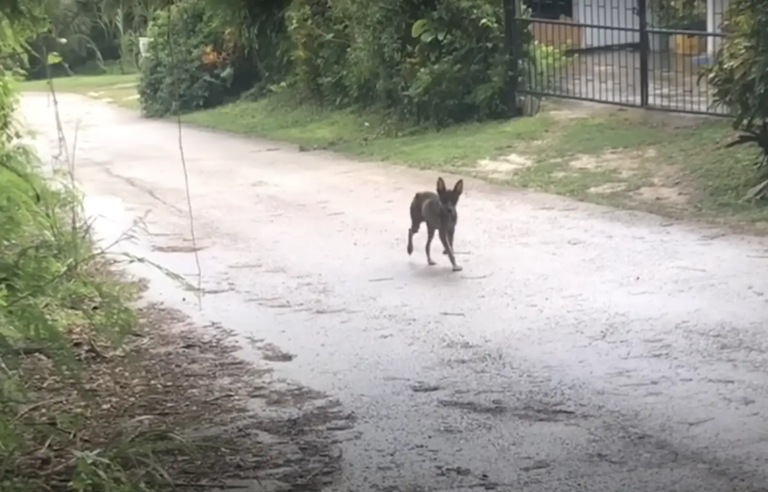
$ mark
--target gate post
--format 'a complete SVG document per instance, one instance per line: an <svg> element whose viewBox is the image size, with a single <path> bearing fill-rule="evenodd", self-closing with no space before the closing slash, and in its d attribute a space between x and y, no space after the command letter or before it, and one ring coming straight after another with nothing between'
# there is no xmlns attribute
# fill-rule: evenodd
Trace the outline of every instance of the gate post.
<svg viewBox="0 0 768 492"><path fill-rule="evenodd" d="M518 116L518 103L517 98L519 75L519 59L517 47L517 9L516 0L502 0L504 15L504 36L506 56L507 79L506 82L506 98L508 112L510 117Z"/></svg>
<svg viewBox="0 0 768 492"><path fill-rule="evenodd" d="M650 47L648 30L647 15L647 4L646 0L637 0L638 17L640 41L640 103L641 107L647 107L649 104L649 68L648 63Z"/></svg>

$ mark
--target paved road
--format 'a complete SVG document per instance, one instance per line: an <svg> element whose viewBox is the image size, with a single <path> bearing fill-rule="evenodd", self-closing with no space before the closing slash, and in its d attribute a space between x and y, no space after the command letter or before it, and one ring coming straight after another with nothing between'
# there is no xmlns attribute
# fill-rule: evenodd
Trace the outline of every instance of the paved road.
<svg viewBox="0 0 768 492"><path fill-rule="evenodd" d="M338 397L359 419L353 430L343 432L344 475L336 490L457 491L493 488L506 491L729 492L768 490L768 242L572 202L558 198L497 188L467 180L456 244L463 273L451 273L447 259L438 254L439 266L427 267L422 253L423 235L417 236L417 252L410 258L405 253L409 201L415 191L432 187L435 174L354 162L326 153L298 153L291 147L187 128L184 138L205 289L201 318L220 322L245 337L260 337L297 356L292 362L275 363L278 373ZM88 194L88 208L105 216L102 234L112 233L148 210L147 231L136 244L155 260L177 271L194 273L175 124L143 121L130 113L73 95L61 100L65 127L70 134L78 117L77 177ZM27 96L22 102L27 121L54 142L53 116L45 96ZM164 288L162 298L196 314L197 302L186 293ZM243 355L256 359L261 353L245 347Z"/></svg>

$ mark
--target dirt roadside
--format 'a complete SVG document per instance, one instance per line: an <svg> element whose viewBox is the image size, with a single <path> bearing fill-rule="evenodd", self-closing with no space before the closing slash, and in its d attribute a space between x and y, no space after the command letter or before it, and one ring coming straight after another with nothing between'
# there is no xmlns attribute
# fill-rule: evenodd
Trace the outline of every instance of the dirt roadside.
<svg viewBox="0 0 768 492"><path fill-rule="evenodd" d="M43 403L29 408L22 417L31 424L49 426L61 431L69 439L49 439L22 465L29 470L40 468L52 490L68 490L72 459L70 443L77 443L79 450L113 449L115 442L146 440L156 461L153 465L165 479L148 479L154 490L209 491L225 490L258 491L318 491L333 482L338 475L341 457L328 427L349 427L353 416L344 414L339 405L318 392L273 379L269 367L257 367L238 358L234 353L240 347L231 341L229 332L218 325L194 326L185 315L158 304L146 304L140 308L140 327L117 351L79 340L76 333L70 334L83 364L81 393L57 377L47 358L38 355L27 358L25 370L31 379L31 388ZM147 466L133 467L129 463L124 469L146 470ZM76 416L75 421L63 421L62 415Z"/></svg>

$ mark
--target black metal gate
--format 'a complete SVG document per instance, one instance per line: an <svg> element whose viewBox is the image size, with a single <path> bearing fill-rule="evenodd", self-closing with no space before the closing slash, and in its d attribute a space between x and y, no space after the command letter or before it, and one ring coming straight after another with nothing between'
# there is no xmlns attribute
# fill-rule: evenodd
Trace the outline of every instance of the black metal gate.
<svg viewBox="0 0 768 492"><path fill-rule="evenodd" d="M507 41L512 52L512 71L520 71L520 83L511 89L513 93L545 97L555 97L697 114L726 115L725 109L716 106L706 79L700 76L702 67L709 63L719 48L723 34L719 31L726 0L542 0L530 0L526 6L518 0L506 0ZM531 44L523 43L523 37L532 36Z"/></svg>

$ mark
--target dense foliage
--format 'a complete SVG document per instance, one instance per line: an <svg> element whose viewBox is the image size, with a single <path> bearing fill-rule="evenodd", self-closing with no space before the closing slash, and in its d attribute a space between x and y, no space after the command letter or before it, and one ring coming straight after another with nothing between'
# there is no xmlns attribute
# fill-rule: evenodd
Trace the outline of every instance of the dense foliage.
<svg viewBox="0 0 768 492"><path fill-rule="evenodd" d="M288 25L294 45L293 57L295 81L299 89L319 102L336 106L354 104L366 106L373 105L394 109L402 117L441 124L469 119L494 117L504 113L503 95L506 77L505 53L501 28L502 14L498 2L490 0L445 0L429 2L402 0L386 3L369 0L294 0L288 12Z"/></svg>
<svg viewBox="0 0 768 492"><path fill-rule="evenodd" d="M123 71L139 70L142 76L140 95L144 113L157 116L215 106L246 91L249 97L259 97L271 91L289 89L297 100L334 108L374 108L405 120L443 125L473 119L486 119L508 114L506 49L504 45L501 0L396 0L382 3L371 0L277 0L270 2L246 0L41 0L51 21L50 29L30 41L35 76L90 71L89 66L105 67L115 58ZM543 70L539 65L557 62L561 54L542 51L541 63L533 66L524 63L520 73L532 79ZM138 64L140 37L150 37L149 56ZM520 54L536 59L529 35L520 41ZM58 53L54 64L47 54Z"/></svg>
<svg viewBox="0 0 768 492"><path fill-rule="evenodd" d="M148 54L142 64L142 74L139 92L145 114L152 116L160 116L210 107L222 103L233 82L238 63L242 58L242 51L231 29L225 29L202 0L188 0L161 11L154 16L148 35L153 40L149 43Z"/></svg>
<svg viewBox="0 0 768 492"><path fill-rule="evenodd" d="M731 0L728 12L726 14L723 29L730 35L722 40L722 46L714 63L706 73L709 83L714 89L714 96L717 101L731 110L735 114L734 127L744 133L733 144L751 143L758 146L761 153L757 165L764 171L768 171L768 0ZM759 194L764 195L766 190L761 190Z"/></svg>
<svg viewBox="0 0 768 492"><path fill-rule="evenodd" d="M262 94L268 85L282 82L291 72L291 47L284 15L292 0L273 0L268 2L249 0L206 0L207 6L222 25L226 26L241 43L245 59L243 63L252 70L241 79L252 77L250 87L256 95Z"/></svg>
<svg viewBox="0 0 768 492"><path fill-rule="evenodd" d="M185 111L217 104L226 96L237 94L251 86L255 95L287 87L292 88L301 101L337 108L356 107L384 110L404 119L441 125L473 119L493 118L507 113L504 96L507 77L500 2L493 0L435 0L424 2L401 0L385 3L368 0L286 0L267 4L242 0L183 0L168 12L154 15L149 35L153 38L151 55L142 66L142 104L147 114L156 115L167 114L173 110L177 92L182 96L177 109ZM206 67L203 58L212 52L226 60L222 66ZM234 59L221 40L229 35L238 51ZM240 82L231 88L229 79L222 80L223 73ZM173 40L173 50L164 38ZM193 11L197 17L186 14Z"/></svg>
<svg viewBox="0 0 768 492"><path fill-rule="evenodd" d="M121 473L99 450L88 452L63 429L76 421L73 414L57 414L52 422L33 421L29 415L33 410L55 404L42 392L30 391L30 386L39 391L40 376L51 388L76 381L80 361L73 346L78 334L86 339L110 337L135 326L134 310L126 304L126 295L122 287L100 274L99 255L94 252L88 236L89 226L79 215L78 195L63 181L61 186L52 187L38 172L34 153L22 144L14 116L16 104L13 76L21 71L28 46L25 40L34 38L48 28L44 1L26 1L15 4L0 3L0 239L0 397L0 490L7 492L26 492L36 490L119 490L114 485L127 483ZM68 455L63 465L50 458L54 451ZM88 415L78 415L87 422Z"/></svg>
<svg viewBox="0 0 768 492"><path fill-rule="evenodd" d="M722 47L713 65L708 72L709 83L714 87L717 100L736 113L735 127L750 126L756 121L768 119L768 0L731 0L723 28L730 35L722 40Z"/></svg>
<svg viewBox="0 0 768 492"><path fill-rule="evenodd" d="M154 12L167 6L172 0L39 0L48 22L48 29L29 39L30 68L27 75L31 78L45 78L50 70L53 76L75 73L102 73L114 67L123 72L135 72L139 49L138 37L144 33L150 18ZM57 64L50 64L45 54L52 51L59 53Z"/></svg>

